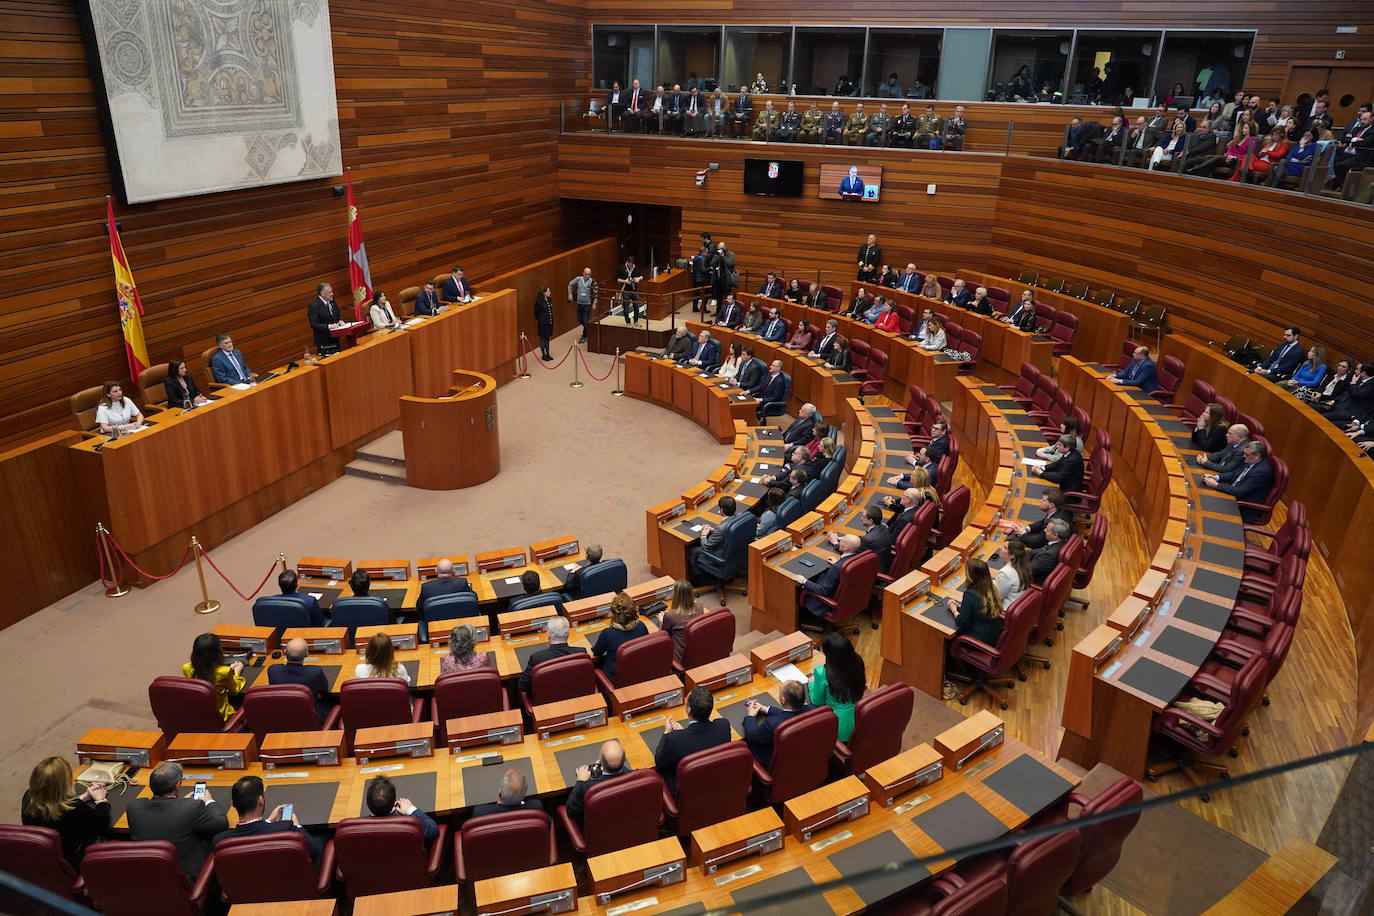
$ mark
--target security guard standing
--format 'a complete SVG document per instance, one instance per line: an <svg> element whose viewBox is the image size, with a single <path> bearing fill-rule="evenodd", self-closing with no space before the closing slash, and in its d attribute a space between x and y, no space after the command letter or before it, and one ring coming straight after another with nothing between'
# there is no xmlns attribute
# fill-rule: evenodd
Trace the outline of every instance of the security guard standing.
<svg viewBox="0 0 1374 916"><path fill-rule="evenodd" d="M754 140L770 140L777 134L780 123L780 114L775 110L773 100L769 99L766 103L765 108L759 112L753 128L752 135Z"/></svg>
<svg viewBox="0 0 1374 916"><path fill-rule="evenodd" d="M872 117L869 122L866 138L866 145L879 147L887 145L887 137L891 124L891 117L888 113L886 103L880 103L880 111Z"/></svg>
<svg viewBox="0 0 1374 916"><path fill-rule="evenodd" d="M858 102L854 113L849 116L844 133L844 144L850 146L857 146L862 145L867 130L869 118L864 112L862 102Z"/></svg>
<svg viewBox="0 0 1374 916"><path fill-rule="evenodd" d="M546 286L541 286L536 296L534 304L534 312L541 349L541 359L545 361L551 361L552 357L549 351L550 341L553 334L554 324L554 315L553 304L550 287Z"/></svg>

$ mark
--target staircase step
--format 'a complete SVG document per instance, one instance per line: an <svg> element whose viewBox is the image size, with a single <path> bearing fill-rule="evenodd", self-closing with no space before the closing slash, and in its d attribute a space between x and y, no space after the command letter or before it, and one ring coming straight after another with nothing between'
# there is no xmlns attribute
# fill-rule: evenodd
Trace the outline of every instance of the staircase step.
<svg viewBox="0 0 1374 916"><path fill-rule="evenodd" d="M403 437L401 431L397 430L389 433L358 448L355 453L357 458L403 467L405 463Z"/></svg>
<svg viewBox="0 0 1374 916"><path fill-rule="evenodd" d="M398 464L385 460L376 460L362 456L359 452L358 457L346 465L344 470L345 474L394 484L405 485L407 481L403 461Z"/></svg>

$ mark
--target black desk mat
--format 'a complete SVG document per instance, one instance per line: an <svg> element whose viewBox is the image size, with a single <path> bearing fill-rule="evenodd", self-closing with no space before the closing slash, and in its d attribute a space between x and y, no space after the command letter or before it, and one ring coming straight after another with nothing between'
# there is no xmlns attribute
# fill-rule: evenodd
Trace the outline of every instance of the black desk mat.
<svg viewBox="0 0 1374 916"><path fill-rule="evenodd" d="M934 361L938 363L942 363L959 362L952 357L942 351L935 353Z"/></svg>
<svg viewBox="0 0 1374 916"><path fill-rule="evenodd" d="M390 610L394 612L402 609L407 590L402 588L371 587L367 593L371 596L381 598L385 600Z"/></svg>
<svg viewBox="0 0 1374 916"><path fill-rule="evenodd" d="M900 470L905 473L911 466L908 462L908 456L905 454L890 454L886 456L883 467L894 470Z"/></svg>
<svg viewBox="0 0 1374 916"><path fill-rule="evenodd" d="M1039 521L1045 518L1046 514L1040 507L1038 503L1023 503L1019 508L1016 518L1025 522L1034 522Z"/></svg>
<svg viewBox="0 0 1374 916"><path fill-rule="evenodd" d="M489 578L488 582L497 598L507 599L525 594L524 586L518 579L519 574L512 576L506 572ZM506 578L516 578L517 582L511 583L505 582Z"/></svg>
<svg viewBox="0 0 1374 916"><path fill-rule="evenodd" d="M1021 448L1021 455L1026 458L1034 458L1038 460L1037 452L1039 448L1044 447L1039 445L1026 445ZM1023 468L1027 468L1029 473L1031 469L1030 466L1022 465Z"/></svg>
<svg viewBox="0 0 1374 916"><path fill-rule="evenodd" d="M878 406L869 406L868 410L871 416L876 420L887 420L895 417L896 413L893 408Z"/></svg>
<svg viewBox="0 0 1374 916"><path fill-rule="evenodd" d="M265 663L267 660L265 656L258 656L255 660L253 664L247 666L242 670L241 674L245 682L245 690L261 680L266 684L266 679L265 674L267 666Z"/></svg>
<svg viewBox="0 0 1374 916"><path fill-rule="evenodd" d="M998 838L1008 832L1008 828L990 812L968 794L962 792L912 818L912 822L935 841L944 851L952 850Z"/></svg>
<svg viewBox="0 0 1374 916"><path fill-rule="evenodd" d="M950 611L945 598L937 598L934 604L921 612L920 616L942 624L952 629L957 626L955 614Z"/></svg>
<svg viewBox="0 0 1374 916"><path fill-rule="evenodd" d="M1229 573L1206 569L1196 569L1188 583L1191 588L1229 600L1234 599L1238 590L1239 578Z"/></svg>
<svg viewBox="0 0 1374 916"><path fill-rule="evenodd" d="M765 495L769 487L764 483L755 484L745 479L738 487L735 494L736 498L742 497L756 499Z"/></svg>
<svg viewBox="0 0 1374 916"><path fill-rule="evenodd" d="M694 527L699 528L703 522L698 520L680 521L675 526L676 530L690 537L698 538L702 532L693 530Z"/></svg>
<svg viewBox="0 0 1374 916"><path fill-rule="evenodd" d="M881 443L881 448L905 452L911 452L912 446L909 434L905 433L898 435L885 436Z"/></svg>
<svg viewBox="0 0 1374 916"><path fill-rule="evenodd" d="M536 783L531 761L527 756L518 758L507 758L499 764L465 766L461 768L465 808L496 800L499 787L504 773L512 768L524 774L528 795L534 795L543 790Z"/></svg>
<svg viewBox="0 0 1374 916"><path fill-rule="evenodd" d="M724 706L717 707L717 711L728 723L737 736L743 737L743 721L746 717L745 708L747 702L751 699L768 706L777 705L778 701L773 697L767 694L759 693L732 702Z"/></svg>
<svg viewBox="0 0 1374 916"><path fill-rule="evenodd" d="M420 810L429 813L435 810L438 773L432 772L423 773L388 775L395 788L397 798L407 798ZM367 785L363 792L358 816L369 816L366 800ZM368 785L373 781L370 777Z"/></svg>
<svg viewBox="0 0 1374 916"><path fill-rule="evenodd" d="M329 825L333 806L340 788L340 783L277 783L272 780L265 780L265 809L270 813L277 805L292 804L297 818L303 826ZM227 806L227 798L221 802Z"/></svg>
<svg viewBox="0 0 1374 916"><path fill-rule="evenodd" d="M1023 409L1015 400L1005 396L990 399L990 403L1003 411L1019 411Z"/></svg>
<svg viewBox="0 0 1374 916"><path fill-rule="evenodd" d="M329 610L336 599L341 596L343 589L339 587L331 587L315 585L306 585L299 588L300 593L315 595L318 603L322 610Z"/></svg>
<svg viewBox="0 0 1374 916"><path fill-rule="evenodd" d="M987 559L986 562L989 568L994 571L999 570L1007 564L1006 558L1002 551L999 549L996 555Z"/></svg>
<svg viewBox="0 0 1374 916"><path fill-rule="evenodd" d="M853 384L859 381L854 375L849 372L843 371L837 371L831 370L832 377L837 384Z"/></svg>
<svg viewBox="0 0 1374 916"><path fill-rule="evenodd" d="M1230 617L1231 608L1211 603L1191 594L1183 598L1174 612L1174 618L1213 630L1221 631Z"/></svg>
<svg viewBox="0 0 1374 916"><path fill-rule="evenodd" d="M809 549L779 565L781 568L787 571L811 580L817 579L830 565L823 556ZM809 560L815 565L808 567L802 563L803 558Z"/></svg>
<svg viewBox="0 0 1374 916"><path fill-rule="evenodd" d="M1238 541L1243 540L1243 527L1241 522L1228 519L1220 519L1204 518L1202 526L1203 534L1209 537L1213 537L1225 540Z"/></svg>
<svg viewBox="0 0 1374 916"><path fill-rule="evenodd" d="M906 431L900 420L890 419L889 420L879 421L875 424L878 432L885 434L897 435L904 434Z"/></svg>
<svg viewBox="0 0 1374 916"><path fill-rule="evenodd" d="M1210 654L1215 644L1213 640L1190 633L1175 627L1166 627L1153 641L1151 648L1158 652L1192 665L1200 665Z"/></svg>
<svg viewBox="0 0 1374 916"><path fill-rule="evenodd" d="M1240 569L1244 561L1245 553L1243 549L1228 546L1224 544L1212 542L1204 542L1197 558L1202 562L1236 569Z"/></svg>
<svg viewBox="0 0 1374 916"><path fill-rule="evenodd" d="M930 876L929 869L916 863L916 857L890 829L828 857L830 863L850 885L866 906L871 906L917 884Z"/></svg>
<svg viewBox="0 0 1374 916"><path fill-rule="evenodd" d="M1032 817L1047 808L1072 789L1073 784L1029 754L1024 754L982 780L983 784L994 791L1023 812Z"/></svg>
<svg viewBox="0 0 1374 916"><path fill-rule="evenodd" d="M121 787L111 787L107 794L107 800L110 805L110 825L112 826L127 813L128 806L142 791L144 783L139 780L127 786ZM227 809L229 805L228 787L223 790L226 794L221 801L223 807Z"/></svg>
<svg viewBox="0 0 1374 916"><path fill-rule="evenodd" d="M409 676L409 684L413 687L418 684L418 676L420 663L418 659L399 662L401 667L406 670Z"/></svg>
<svg viewBox="0 0 1374 916"><path fill-rule="evenodd" d="M1139 403L1143 407L1145 411L1158 420L1161 419L1171 419L1177 415L1163 405L1155 401L1146 401L1142 399Z"/></svg>
<svg viewBox="0 0 1374 916"><path fill-rule="evenodd" d="M565 784L571 787L577 780L576 771L580 766L592 764L598 760L600 749L600 743L583 740L569 747L555 751L554 756L557 762ZM576 732L570 736L576 736Z"/></svg>
<svg viewBox="0 0 1374 916"><path fill-rule="evenodd" d="M755 440L763 440L767 441L780 440L783 434L782 430L776 427L766 426L754 428L754 436Z"/></svg>
<svg viewBox="0 0 1374 916"><path fill-rule="evenodd" d="M1138 658L1119 677L1120 682L1154 698L1165 701L1172 701L1190 678L1187 674L1170 668L1146 658Z"/></svg>
<svg viewBox="0 0 1374 916"><path fill-rule="evenodd" d="M1028 480L1024 482L1023 491L1023 495L1028 498L1037 500L1047 493L1060 490L1056 484Z"/></svg>
<svg viewBox="0 0 1374 916"><path fill-rule="evenodd" d="M734 904L741 912L754 916L833 916L834 911L821 893L815 889L814 883L804 868L798 867L735 891L731 895Z"/></svg>
<svg viewBox="0 0 1374 916"><path fill-rule="evenodd" d="M1236 501L1232 497L1210 493L1203 493L1200 497L1201 508L1205 511L1225 515L1231 515L1237 513Z"/></svg>
<svg viewBox="0 0 1374 916"><path fill-rule="evenodd" d="M778 446L763 446L758 449L758 457L766 459L770 459L774 458L781 459L783 455L784 449Z"/></svg>
<svg viewBox="0 0 1374 916"><path fill-rule="evenodd" d="M572 570L567 569L565 565L559 565L552 568L551 571L556 578L562 583L566 583L567 578L571 575Z"/></svg>
<svg viewBox="0 0 1374 916"><path fill-rule="evenodd" d="M548 644L545 640L541 639L531 644L518 646L514 648L514 652L522 670L528 665L530 657L541 649L546 648Z"/></svg>

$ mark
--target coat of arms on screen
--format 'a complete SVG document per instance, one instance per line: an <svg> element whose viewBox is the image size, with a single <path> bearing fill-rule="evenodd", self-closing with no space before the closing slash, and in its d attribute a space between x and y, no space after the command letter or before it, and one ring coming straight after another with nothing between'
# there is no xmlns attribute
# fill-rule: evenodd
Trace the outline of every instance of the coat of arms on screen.
<svg viewBox="0 0 1374 916"><path fill-rule="evenodd" d="M767 177L770 179L777 179L779 175L779 163L775 161L768 164Z"/></svg>

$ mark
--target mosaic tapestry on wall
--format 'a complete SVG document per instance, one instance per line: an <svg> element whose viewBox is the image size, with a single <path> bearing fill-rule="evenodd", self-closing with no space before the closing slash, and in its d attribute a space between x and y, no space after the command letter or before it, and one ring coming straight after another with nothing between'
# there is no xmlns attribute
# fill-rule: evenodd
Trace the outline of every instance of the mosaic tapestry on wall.
<svg viewBox="0 0 1374 916"><path fill-rule="evenodd" d="M127 197L131 203L342 174L327 0L88 0Z"/></svg>

